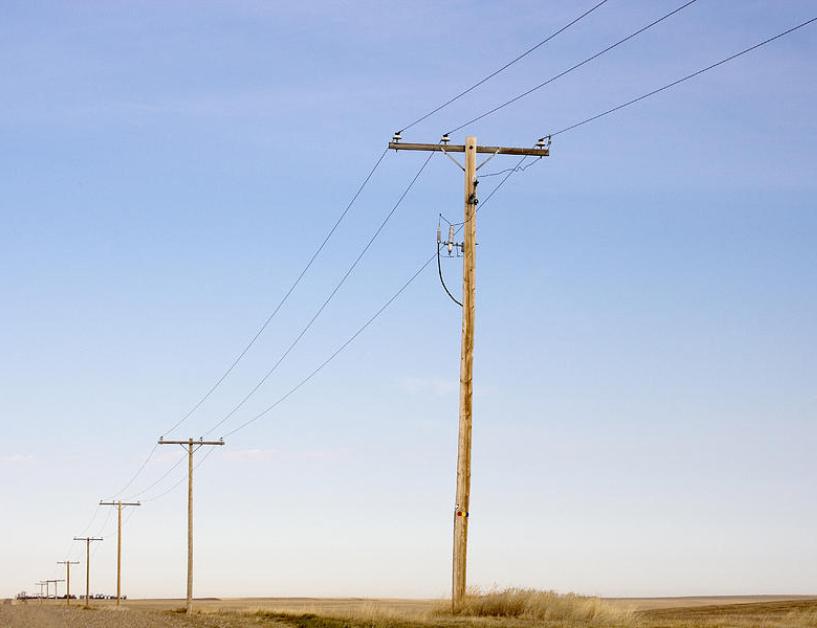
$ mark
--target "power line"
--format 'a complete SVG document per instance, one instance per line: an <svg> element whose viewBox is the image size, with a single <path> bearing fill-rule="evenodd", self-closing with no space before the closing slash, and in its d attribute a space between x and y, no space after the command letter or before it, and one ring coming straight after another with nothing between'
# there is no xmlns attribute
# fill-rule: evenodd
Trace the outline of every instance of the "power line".
<svg viewBox="0 0 817 628"><path fill-rule="evenodd" d="M386 148L380 155L371 169L322 241L312 254L308 261L277 305L265 320L259 329L229 366L200 399L172 426L162 434L163 437L184 423L192 414L196 412L230 374L262 334L289 298L313 264L361 194L382 162L388 150ZM155 453L159 444L154 444L146 459L124 486L114 495L119 496L125 492L141 474Z"/></svg>
<svg viewBox="0 0 817 628"><path fill-rule="evenodd" d="M688 80L735 59L754 50L792 33L816 21L817 17L814 17L769 38L708 66L698 70L663 86L595 115L557 131L548 134L552 137L567 132L632 105L673 87Z"/></svg>
<svg viewBox="0 0 817 628"><path fill-rule="evenodd" d="M187 475L184 475L167 489L156 495L140 500L143 502L153 502L165 496L174 490L179 486L187 479ZM198 468L216 449L208 449L207 451L194 466L194 470Z"/></svg>
<svg viewBox="0 0 817 628"><path fill-rule="evenodd" d="M130 497L134 499L137 498L146 493L163 481L170 473L174 470L185 460L185 456L183 455L168 469L156 480L148 486Z"/></svg>
<svg viewBox="0 0 817 628"><path fill-rule="evenodd" d="M380 156L324 239L312 255L281 300L256 333L224 372L207 391L190 409L185 415L165 432L163 436L177 428L201 407L201 406L230 374L265 330L303 278L349 211L379 166L386 154L387 148ZM401 129L406 130L423 121L464 96L524 58L604 5L609 0L602 0L544 39L522 53L504 65L434 109ZM141 474L154 455L158 445L154 445L147 457L127 483L115 495L122 495Z"/></svg>
<svg viewBox="0 0 817 628"><path fill-rule="evenodd" d="M295 347L311 327L348 278L399 207L426 167L434 153L430 153L408 185L404 190L397 201L375 231L367 243L328 296L323 302L307 324L295 338L275 363L245 396L242 400L205 433L205 436L210 434L235 414L265 382Z"/></svg>
<svg viewBox="0 0 817 628"><path fill-rule="evenodd" d="M388 150L386 148L380 155L374 165L365 178L328 233L312 255L293 283L263 324L228 368L199 401L176 423L161 436L164 436L176 429L200 407L218 387L231 372L254 344L288 299L324 248L370 180L383 160Z"/></svg>
<svg viewBox="0 0 817 628"><path fill-rule="evenodd" d="M256 415L225 434L225 438L229 437L260 419L274 409L307 383L342 352L382 314L413 282L435 259L436 253L423 262L420 266L398 290L350 337L331 354L328 358L268 407ZM487 203L517 169L513 168L506 175L480 203L480 208L484 208ZM527 157L523 156L517 164L518 168ZM463 229L461 225L457 232Z"/></svg>
<svg viewBox="0 0 817 628"><path fill-rule="evenodd" d="M498 69L494 71L432 110L402 128L399 132L405 131L413 127L453 103L524 58L548 42L586 17L606 3L609 0L601 0L601 1L544 39L522 53Z"/></svg>
<svg viewBox="0 0 817 628"><path fill-rule="evenodd" d="M114 493L114 496L118 496L125 492L141 474L142 472L150 461L158 448L158 444L155 444L144 461L141 465L120 491Z"/></svg>
<svg viewBox="0 0 817 628"><path fill-rule="evenodd" d="M676 14L696 2L698 0L688 0L686 3L610 45L587 58L528 90L477 116L451 130L446 133L448 135L452 134L488 116L493 114L525 97L603 55Z"/></svg>
<svg viewBox="0 0 817 628"><path fill-rule="evenodd" d="M95 520L98 514L101 509L101 507L97 504L92 516L88 523L83 529L79 536L84 535L88 531ZM66 552L65 551L66 560L70 560L73 554L73 550L75 546L75 540L72 540Z"/></svg>

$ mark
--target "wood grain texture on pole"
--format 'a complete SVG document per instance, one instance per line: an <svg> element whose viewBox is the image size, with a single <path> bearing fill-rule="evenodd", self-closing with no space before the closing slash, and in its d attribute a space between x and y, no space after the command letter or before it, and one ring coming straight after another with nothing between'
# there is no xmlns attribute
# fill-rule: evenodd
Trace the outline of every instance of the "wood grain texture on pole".
<svg viewBox="0 0 817 628"><path fill-rule="evenodd" d="M190 438L188 448L188 545L187 568L187 579L186 610L187 614L192 614L193 575L193 451L193 440Z"/></svg>
<svg viewBox="0 0 817 628"><path fill-rule="evenodd" d="M462 604L466 589L467 546L470 499L472 420L474 325L475 313L475 269L477 197L476 192L476 158L477 150L476 137L471 136L466 139L463 263L463 296L460 377L458 452L457 469L456 498L454 518L453 565L452 582L452 607L455 612Z"/></svg>

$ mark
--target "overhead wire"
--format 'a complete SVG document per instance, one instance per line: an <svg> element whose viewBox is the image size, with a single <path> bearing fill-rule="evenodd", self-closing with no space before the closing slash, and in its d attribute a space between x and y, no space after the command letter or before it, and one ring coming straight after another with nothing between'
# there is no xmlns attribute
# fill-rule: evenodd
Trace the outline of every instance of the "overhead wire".
<svg viewBox="0 0 817 628"><path fill-rule="evenodd" d="M716 62L630 100L573 124L547 134L552 137L556 136L574 129L611 114L648 98L740 57L817 21L815 16L777 34ZM295 388L261 414L265 414L282 402L321 370L341 351L349 344L395 299L407 288L409 283L415 279L417 275L413 275L407 283L368 322L335 353ZM506 174L505 178L501 182L482 203L483 208L485 203L504 183L511 174L523 171L539 162L540 159L524 166L525 156L512 167L493 173L482 174L480 178ZM420 267L417 274L421 273L433 259L433 257ZM248 422L227 434L231 434L249 424ZM454 223L459 227L457 233L465 223ZM157 483L138 494L146 492ZM253 418L250 422L260 418L260 415ZM167 471L162 479L171 472ZM99 512L97 508L93 517Z"/></svg>
<svg viewBox="0 0 817 628"><path fill-rule="evenodd" d="M549 136L554 137L577 128L637 103L686 81L755 50L817 21L817 17L813 17L790 28L714 63L684 76L665 85L595 115L589 117L559 130L548 133Z"/></svg>
<svg viewBox="0 0 817 628"><path fill-rule="evenodd" d="M185 474L180 477L173 485L154 496L150 496L140 501L143 503L154 502L173 491L187 479L187 475ZM218 448L208 448L207 452L195 463L193 469L195 470Z"/></svg>
<svg viewBox="0 0 817 628"><path fill-rule="evenodd" d="M574 71L605 54L673 16L698 1L696 0L689 0L668 13L631 33L625 37L606 47L528 90L496 106L448 131L446 135L452 134L503 109L551 83Z"/></svg>
<svg viewBox="0 0 817 628"><path fill-rule="evenodd" d="M268 414L306 384L330 363L376 320L415 280L435 259L436 253L423 262L420 266L398 290L356 331L327 358L312 371L273 403L262 411L225 434L223 438L227 438L248 427ZM513 170L504 177L480 203L482 209L507 181L514 171ZM457 233L462 229L464 223L458 228ZM523 156L521 162L527 158Z"/></svg>
<svg viewBox="0 0 817 628"><path fill-rule="evenodd" d="M209 397L232 371L258 339L286 302L331 238L382 162L388 150L387 147L380 155L371 169L322 241L312 254L308 261L272 312L266 319L260 328L226 370L197 403L175 424L161 436L165 436L178 427L198 409Z"/></svg>
<svg viewBox="0 0 817 628"><path fill-rule="evenodd" d="M79 534L74 535L80 537L81 537L90 529L98 514L101 509L101 505L97 503L96 507L91 518L86 525ZM72 539L66 552L65 553L65 560L70 560L73 555L73 552L75 548L76 541Z"/></svg>
<svg viewBox="0 0 817 628"><path fill-rule="evenodd" d="M233 416L261 387L295 347L312 326L346 281L375 241L413 187L435 153L431 152L423 162L419 169L408 185L403 191L397 201L381 222L366 244L327 297L320 306L306 325L290 344L275 363L242 399L239 403L235 406L215 424L204 433L209 435Z"/></svg>
<svg viewBox="0 0 817 628"><path fill-rule="evenodd" d="M388 149L384 149L355 192L324 238L309 258L307 262L271 313L267 317L258 330L221 375L198 401L172 426L161 435L166 436L180 426L202 406L237 366L263 333L295 290L345 218L373 176L385 157ZM122 495L135 481L141 474L156 452L158 444L154 444L145 460L122 488L113 495L117 496Z"/></svg>
<svg viewBox="0 0 817 628"><path fill-rule="evenodd" d="M609 0L602 0L580 15L510 61L501 67L487 75L472 85L409 124L403 126L399 132L401 133L415 126L450 105L510 67L550 41L592 13L606 3Z"/></svg>
<svg viewBox="0 0 817 628"><path fill-rule="evenodd" d="M278 304L256 333L224 372L197 402L172 426L161 435L165 436L182 424L199 409L235 368L262 334L303 278L358 198L386 155L387 149L382 153L328 233ZM406 130L427 119L461 98L521 60L579 22L605 4L609 0L601 0L584 12L499 68L416 120L402 128ZM158 444L154 444L147 457L134 474L114 496L120 496L135 482L155 454Z"/></svg>
<svg viewBox="0 0 817 628"><path fill-rule="evenodd" d="M174 470L185 460L187 454L182 454L182 456L170 467L157 479L152 483L137 493L133 494L130 499L135 499L148 492L153 488L159 484Z"/></svg>
<svg viewBox="0 0 817 628"><path fill-rule="evenodd" d="M719 61L680 78L657 89L651 91L607 110L566 127L548 134L552 137L567 132L596 120L639 102L673 87L677 85L746 54L794 32L817 21L817 17L814 17L773 36L754 45L742 50ZM294 387L285 395L261 413L230 431L227 435L231 435L248 426L265 415L304 385L310 380L342 351L350 344L390 306L393 301L397 299L400 295L433 260L434 256L428 259L390 299L359 329L331 355L305 378ZM528 166L521 168L525 158L523 157L517 165L512 168L482 176L495 176L506 172L505 177L483 201L483 206L514 172L520 171L524 171ZM530 93L539 87L539 86L523 94L495 109L466 123L467 125L490 114ZM134 476L120 493L130 486L137 476L141 473L156 450L156 445L153 450ZM150 501L158 499L165 495L178 486L184 478L180 480L169 489L159 495L149 498ZM667 18L671 13L650 25L641 29L632 35L611 47L608 50L629 38L651 26ZM82 533L83 535L92 524L99 512L99 507L98 505L91 519ZM385 154L385 150L364 183L365 184L371 176L379 164ZM213 450L209 450L201 459L196 466L197 467L205 461ZM692 0L681 7L672 12L675 13L696 1ZM361 187L345 211L346 212L362 190ZM226 373L227 375L236 366L233 363ZM111 516L109 511L108 517L103 525L104 528ZM314 261L314 256L310 261L307 267ZM245 351L238 357L239 361L246 351ZM299 277L290 292L301 278ZM210 390L206 396L213 394ZM257 336L251 341L250 346L257 337ZM604 52L598 53L593 58ZM321 246L325 246L325 240ZM333 229L337 227L337 222ZM268 323L269 322L265 322L265 327ZM222 382L218 382L216 386ZM463 127L460 127L453 132Z"/></svg>

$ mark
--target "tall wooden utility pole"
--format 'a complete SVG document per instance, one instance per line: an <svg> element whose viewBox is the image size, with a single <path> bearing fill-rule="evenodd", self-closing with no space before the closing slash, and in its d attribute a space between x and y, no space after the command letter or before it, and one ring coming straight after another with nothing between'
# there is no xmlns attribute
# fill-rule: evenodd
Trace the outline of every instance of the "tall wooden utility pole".
<svg viewBox="0 0 817 628"><path fill-rule="evenodd" d="M466 592L466 568L468 525L470 505L473 376L474 324L475 312L475 266L478 169L495 155L510 155L543 157L549 155L549 149L543 137L535 148L519 148L492 146L478 146L476 136L467 137L464 145L448 145L449 137L444 135L439 144L404 143L397 132L389 144L390 149L398 150L442 152L457 163L464 172L465 178L464 211L464 242L458 245L463 250L463 282L459 414L459 425L456 498L454 513L453 564L452 575L452 607L455 612L461 607ZM448 153L465 153L465 166L461 165ZM477 153L492 154L480 166L476 164Z"/></svg>
<svg viewBox="0 0 817 628"><path fill-rule="evenodd" d="M58 561L57 564L66 564L66 604L70 606L70 568L72 564L79 564L79 561L67 561Z"/></svg>
<svg viewBox="0 0 817 628"><path fill-rule="evenodd" d="M141 506L140 502L124 502L119 500L107 502L99 501L100 506L117 506L117 576L116 599L116 606L120 606L121 592L121 566L122 544L122 508L129 506Z"/></svg>
<svg viewBox="0 0 817 628"><path fill-rule="evenodd" d="M197 441L191 438L187 440L165 440L161 437L158 444L174 444L183 446L188 452L188 543L187 570L187 585L186 608L187 615L192 613L193 588L193 455L196 450L203 446L224 446L223 438L217 441L205 441L201 438Z"/></svg>
<svg viewBox="0 0 817 628"><path fill-rule="evenodd" d="M85 604L85 608L90 608L90 598L89 594L90 586L90 543L104 540L100 537L74 537L74 540L85 541L86 543L86 585Z"/></svg>

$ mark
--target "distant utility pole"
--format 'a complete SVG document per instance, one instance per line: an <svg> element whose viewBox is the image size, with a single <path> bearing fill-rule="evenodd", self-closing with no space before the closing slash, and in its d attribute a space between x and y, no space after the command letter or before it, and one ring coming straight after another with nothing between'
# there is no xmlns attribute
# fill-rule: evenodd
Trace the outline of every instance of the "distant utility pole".
<svg viewBox="0 0 817 628"><path fill-rule="evenodd" d="M188 545L187 568L187 581L186 610L187 614L192 614L193 582L193 453L203 446L223 446L224 442L222 438L217 441L205 441L201 438L197 441L191 438L187 440L164 440L162 436L158 441L160 445L180 445L184 447L188 453Z"/></svg>
<svg viewBox="0 0 817 628"><path fill-rule="evenodd" d="M119 500L107 502L103 501L98 502L100 506L117 506L117 512L117 576L116 599L116 606L120 606L121 590L121 565L122 543L122 508L129 506L141 506L140 502L125 502Z"/></svg>
<svg viewBox="0 0 817 628"><path fill-rule="evenodd" d="M100 537L74 537L74 540L79 541L86 541L86 585L85 604L85 608L90 608L90 602L89 590L90 584L90 543L104 540Z"/></svg>
<svg viewBox="0 0 817 628"><path fill-rule="evenodd" d="M58 598L58 583L60 582L64 582L66 581L62 579L58 580L54 579L52 580L48 580L47 579L46 584L50 583L54 583L54 599L57 600ZM46 597L48 598L48 593L47 591Z"/></svg>
<svg viewBox="0 0 817 628"><path fill-rule="evenodd" d="M38 596L39 602L42 603L43 595L43 586L47 583L43 582L38 582L34 584L40 588Z"/></svg>
<svg viewBox="0 0 817 628"><path fill-rule="evenodd" d="M57 564L66 564L66 604L70 606L70 568L72 564L79 564L79 561L58 561Z"/></svg>
<svg viewBox="0 0 817 628"><path fill-rule="evenodd" d="M468 524L470 501L472 419L474 326L475 308L475 263L478 169L496 155L509 155L543 157L550 155L545 137L540 139L535 148L517 148L494 146L478 146L476 136L467 137L464 145L450 145L448 136L444 134L439 144L402 143L399 131L394 136L387 147L397 150L442 152L457 163L465 173L464 216L464 241L457 245L463 252L463 283L459 413L459 426L456 500L454 514L453 565L452 574L452 607L455 612L461 607L466 588L466 565ZM465 153L465 166L461 165L448 153ZM475 164L477 153L492 155L480 165Z"/></svg>

